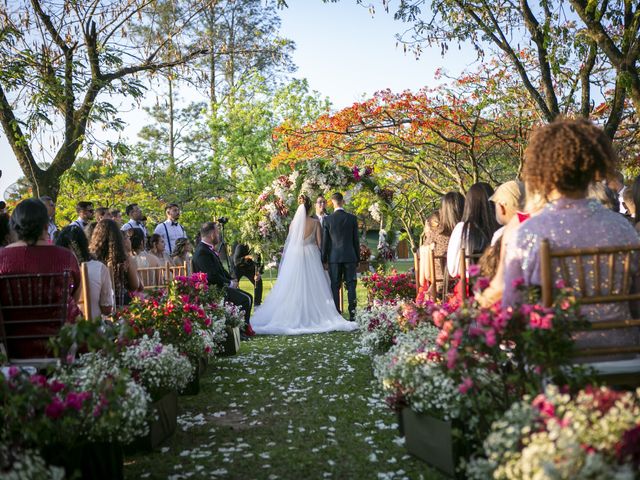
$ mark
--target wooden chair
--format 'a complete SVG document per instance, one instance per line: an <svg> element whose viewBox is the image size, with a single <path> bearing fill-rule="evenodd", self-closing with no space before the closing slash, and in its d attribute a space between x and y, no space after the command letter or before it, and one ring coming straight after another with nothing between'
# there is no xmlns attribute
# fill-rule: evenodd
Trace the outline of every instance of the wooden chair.
<svg viewBox="0 0 640 480"><path fill-rule="evenodd" d="M39 369L59 360L48 355L48 340L57 334L67 319L70 288L72 278L70 270L62 273L5 275L0 276L0 338L8 357L10 363L21 365L31 365Z"/></svg>
<svg viewBox="0 0 640 480"><path fill-rule="evenodd" d="M81 281L81 297L82 301L81 306L85 319L89 320L94 318L93 315L100 312L92 312L91 303L91 294L89 277L88 270L88 265L85 261L80 265Z"/></svg>
<svg viewBox="0 0 640 480"><path fill-rule="evenodd" d="M171 265L167 264L168 269L168 273L167 278L170 282L172 280L178 276L185 276L188 274L187 263L185 260L182 264L178 265Z"/></svg>
<svg viewBox="0 0 640 480"><path fill-rule="evenodd" d="M426 254L426 262L425 260L426 269L425 276L429 284L428 296L433 301L437 300L438 294L438 285L441 285L441 300L445 302L449 287L449 275L446 262L446 255L441 256L435 255L433 243L425 248ZM439 279L436 274L437 271L436 266L439 261L443 276Z"/></svg>
<svg viewBox="0 0 640 480"><path fill-rule="evenodd" d="M463 246L460 250L459 260L460 284L460 292L462 302L468 298L467 290L468 286L468 281L466 273L468 264L475 264L480 258L483 254L466 254L465 248Z"/></svg>
<svg viewBox="0 0 640 480"><path fill-rule="evenodd" d="M582 305L640 301L640 293L631 293L632 282L630 269L632 261L637 262L640 257L640 246L620 246L589 248L551 250L549 241L545 239L541 242L540 261L542 304L549 308L553 302L553 293L555 282L553 265L554 261L566 286L572 288ZM640 354L638 357L631 360L597 361L589 363L607 383L619 385L640 385ZM640 345L613 347L595 347L579 349L575 353L575 357L589 357L594 358L625 354L631 355L640 353ZM591 322L590 331L596 331L627 329L634 327L640 328L640 319L625 319L618 321ZM591 268L593 276L593 292L587 287L586 278L587 265ZM622 275L622 284L619 290L615 289L616 272ZM571 264L575 265L575 273L571 276ZM605 277L602 270L608 270Z"/></svg>
<svg viewBox="0 0 640 480"><path fill-rule="evenodd" d="M145 290L156 290L164 288L168 285L171 271L170 270L170 265L166 264L164 266L156 267L148 267L138 268L138 273L140 274Z"/></svg>

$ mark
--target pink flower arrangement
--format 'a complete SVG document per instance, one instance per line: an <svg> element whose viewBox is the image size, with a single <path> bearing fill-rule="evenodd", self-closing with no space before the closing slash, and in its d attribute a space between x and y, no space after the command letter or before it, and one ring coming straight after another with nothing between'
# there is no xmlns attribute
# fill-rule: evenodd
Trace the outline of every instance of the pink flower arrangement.
<svg viewBox="0 0 640 480"><path fill-rule="evenodd" d="M385 302L396 302L402 300L414 299L416 293L414 279L412 274L406 273L399 274L395 269L390 275L384 275L377 272L362 278L362 282L367 289L370 300L377 300Z"/></svg>

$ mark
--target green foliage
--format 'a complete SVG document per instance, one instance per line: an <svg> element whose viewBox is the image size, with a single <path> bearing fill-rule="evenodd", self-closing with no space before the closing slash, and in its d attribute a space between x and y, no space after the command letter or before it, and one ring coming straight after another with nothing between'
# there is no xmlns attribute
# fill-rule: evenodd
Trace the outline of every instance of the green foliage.
<svg viewBox="0 0 640 480"><path fill-rule="evenodd" d="M119 209L124 212L126 205L132 203L138 203L151 224L164 221L163 203L149 191L129 173L119 170L112 166L103 165L97 161L89 159L85 159L78 163L62 177L60 195L57 200L56 221L59 226L66 225L77 218L75 207L76 203L82 200L93 201L95 207L102 206Z"/></svg>

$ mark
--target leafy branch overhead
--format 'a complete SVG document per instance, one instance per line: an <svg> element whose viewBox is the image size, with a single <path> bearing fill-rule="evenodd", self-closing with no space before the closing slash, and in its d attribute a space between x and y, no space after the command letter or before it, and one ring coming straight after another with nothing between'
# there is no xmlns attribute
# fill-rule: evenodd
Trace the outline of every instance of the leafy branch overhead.
<svg viewBox="0 0 640 480"><path fill-rule="evenodd" d="M38 194L57 195L60 176L73 165L77 155L89 139L92 123L119 129L124 123L117 117L118 107L106 101L99 101L99 94L119 94L140 100L145 90L140 75L182 65L209 52L196 44L180 43L182 35L198 13L213 2L196 2L172 23L164 41L143 43L133 41L128 33L137 26L154 22L153 10L155 1L116 0L83 2L67 0L61 3L19 0L0 12L0 122L22 169ZM50 158L36 158L37 149L53 151ZM48 168L39 167L41 162L48 164ZM43 148L46 142L51 143L50 148ZM165 54L169 48L172 55Z"/></svg>

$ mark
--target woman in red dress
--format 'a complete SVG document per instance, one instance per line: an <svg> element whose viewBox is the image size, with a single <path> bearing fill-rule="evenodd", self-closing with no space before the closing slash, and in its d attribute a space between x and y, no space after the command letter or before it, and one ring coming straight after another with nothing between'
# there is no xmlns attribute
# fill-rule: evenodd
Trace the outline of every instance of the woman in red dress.
<svg viewBox="0 0 640 480"><path fill-rule="evenodd" d="M81 314L76 303L79 294L80 274L78 262L72 252L66 249L50 244L48 231L49 217L45 206L39 199L28 199L19 203L13 211L10 221L10 226L18 240L0 250L0 275L45 274L70 272L71 277L67 294L67 321L72 322ZM11 357L20 358L32 358L48 356L46 341L40 340L20 341L19 351L9 352ZM21 310L7 310L3 312L4 321L15 320L28 320L36 318L55 318L60 313L49 308L42 311L33 309ZM55 335L61 326L54 321L49 325L13 325L5 327L7 335L36 334L42 333ZM61 297L64 293L62 280L53 286L52 303L65 303ZM0 295L0 303L4 305L16 304L16 297L11 302L9 289L4 284ZM31 292L21 298L38 298L37 289L49 288L38 285L38 282L32 282ZM14 294L21 288L25 294L26 283L17 284L11 279L9 285Z"/></svg>

